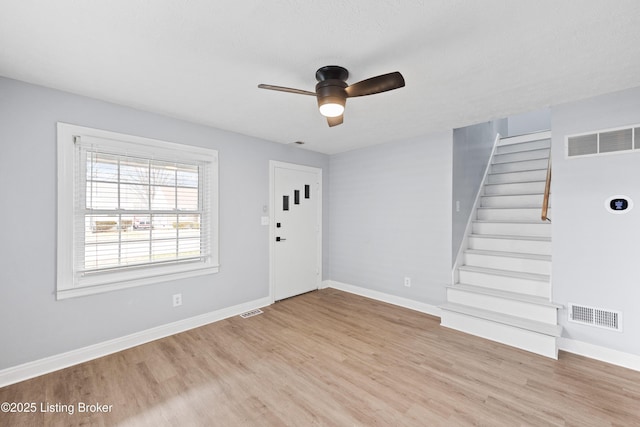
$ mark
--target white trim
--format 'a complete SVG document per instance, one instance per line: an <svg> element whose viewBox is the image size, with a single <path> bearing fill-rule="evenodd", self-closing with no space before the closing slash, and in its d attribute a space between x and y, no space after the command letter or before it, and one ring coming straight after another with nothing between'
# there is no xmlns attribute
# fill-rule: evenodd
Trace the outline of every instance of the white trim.
<svg viewBox="0 0 640 427"><path fill-rule="evenodd" d="M323 186L322 169L317 167L296 164L271 160L269 162L269 215L270 219L269 232L269 298L271 303L275 302L275 237L276 233L275 208L275 168L286 168L316 174L318 181L318 194L317 213L318 223L317 227L318 245L317 251L318 255L317 264L318 271L317 280L317 289L322 288L322 269L323 263L322 254L323 250L322 233L323 214L322 205L323 195L322 190Z"/></svg>
<svg viewBox="0 0 640 427"><path fill-rule="evenodd" d="M58 192L57 201L57 248L56 299L62 299L107 292L115 290L214 273L219 272L219 185L218 150L158 140L58 122L57 127ZM74 165L77 161L75 147L82 142L99 144L127 154L137 153L149 158L163 156L168 159L175 158L177 152L180 161L193 161L204 162L210 172L205 188L212 194L202 209L211 216L207 229L203 229L209 237L210 256L203 262L142 266L138 269L115 271L90 277L81 277L75 272L76 252L74 219L77 214L74 208Z"/></svg>
<svg viewBox="0 0 640 427"><path fill-rule="evenodd" d="M558 344L560 350L608 363L637 371L640 371L640 355L631 354L588 343L567 338L561 337Z"/></svg>
<svg viewBox="0 0 640 427"><path fill-rule="evenodd" d="M640 152L640 144L636 130L640 128L640 124L628 125L611 128L596 130L573 134L565 135L564 140L564 158L567 159L583 158L621 154L630 153L636 153ZM622 130L632 130L632 145L630 149L620 150L605 152L600 152L600 134L605 133L619 131ZM569 138L584 136L588 136L589 135L596 135L596 143L597 141L596 153L575 155L570 157L568 151L569 151L568 142Z"/></svg>
<svg viewBox="0 0 640 427"><path fill-rule="evenodd" d="M184 269L184 271L179 271L180 266L173 266L173 271L158 275L127 279L126 281L79 287L57 291L55 299L59 300L102 293L134 287L149 285L170 281L212 274L219 273L219 266L210 267L202 266L204 267ZM161 271L163 266L159 266Z"/></svg>
<svg viewBox="0 0 640 427"><path fill-rule="evenodd" d="M100 343L4 369L0 371L0 388L111 354L182 332L232 317L258 308L262 308L271 304L270 297L266 297L175 322ZM567 338L559 338L558 344L560 350L634 370L640 371L640 356L611 349ZM437 317L441 317L441 311L438 307L368 289L329 280L324 280L320 288L332 288L422 312Z"/></svg>
<svg viewBox="0 0 640 427"><path fill-rule="evenodd" d="M327 280L323 280L321 283L319 290L320 289L326 289L332 287L332 285L334 282L335 281ZM335 283L337 283L336 281Z"/></svg>
<svg viewBox="0 0 640 427"><path fill-rule="evenodd" d="M601 133L605 133L629 129L634 130L632 129L640 128L640 124L633 124L631 125L627 125L619 126L611 128L599 129L582 132L573 134L569 134L565 136L565 138L572 137L583 136Z"/></svg>
<svg viewBox="0 0 640 427"><path fill-rule="evenodd" d="M153 341L241 314L245 312L270 305L270 299L266 297L255 300L163 325L92 345L1 370L0 371L0 387L2 387L95 359Z"/></svg>
<svg viewBox="0 0 640 427"><path fill-rule="evenodd" d="M322 284L322 288L332 288L369 298L398 306L428 314L437 317L441 317L441 309L436 306L402 297L397 296L357 286L330 280L325 280Z"/></svg>
<svg viewBox="0 0 640 427"><path fill-rule="evenodd" d="M477 211L483 191L492 163L493 157L501 139L501 135L497 133L494 141L492 150L487 163L482 180L478 188L476 196L468 218L467 224L463 235L463 239L459 247L452 269L452 284L458 283L459 279L458 266L463 264L464 251L468 249L469 237L471 233L473 225L473 221L476 219Z"/></svg>

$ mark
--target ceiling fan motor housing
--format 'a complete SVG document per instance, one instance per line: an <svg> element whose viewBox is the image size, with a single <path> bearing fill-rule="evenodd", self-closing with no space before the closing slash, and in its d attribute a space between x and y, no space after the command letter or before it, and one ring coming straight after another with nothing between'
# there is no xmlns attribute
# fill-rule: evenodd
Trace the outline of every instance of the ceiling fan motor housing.
<svg viewBox="0 0 640 427"><path fill-rule="evenodd" d="M349 76L348 70L339 66L332 65L319 68L316 72L316 77L317 81L322 82L328 80L342 80L343 82L347 80Z"/></svg>
<svg viewBox="0 0 640 427"><path fill-rule="evenodd" d="M344 108L348 96L346 92L347 85L346 80L349 75L348 70L339 66L331 65L319 68L316 73L316 78L318 82L316 86L316 91L318 106L319 108L326 104L336 104L340 105Z"/></svg>
<svg viewBox="0 0 640 427"><path fill-rule="evenodd" d="M325 104L338 104L344 107L346 103L347 94L345 88L348 86L345 81L334 79L322 81L316 85L316 89L318 108Z"/></svg>

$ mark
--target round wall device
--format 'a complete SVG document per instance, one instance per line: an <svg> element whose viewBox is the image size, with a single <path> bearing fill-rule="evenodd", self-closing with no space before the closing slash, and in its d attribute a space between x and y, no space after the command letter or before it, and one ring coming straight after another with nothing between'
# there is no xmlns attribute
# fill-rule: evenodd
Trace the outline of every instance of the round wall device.
<svg viewBox="0 0 640 427"><path fill-rule="evenodd" d="M633 207L633 201L627 196L621 195L617 195L609 198L605 200L605 209L612 213L617 214L623 214L629 212Z"/></svg>

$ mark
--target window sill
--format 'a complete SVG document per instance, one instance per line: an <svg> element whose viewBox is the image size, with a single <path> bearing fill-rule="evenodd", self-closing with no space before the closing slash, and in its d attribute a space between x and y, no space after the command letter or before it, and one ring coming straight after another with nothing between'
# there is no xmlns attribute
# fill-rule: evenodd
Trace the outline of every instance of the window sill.
<svg viewBox="0 0 640 427"><path fill-rule="evenodd" d="M60 300L103 293L118 290L170 281L193 277L218 273L220 266L211 266L203 268L193 269L186 271L175 272L158 275L129 279L120 280L120 281L78 287L66 289L59 289L56 293L56 299Z"/></svg>

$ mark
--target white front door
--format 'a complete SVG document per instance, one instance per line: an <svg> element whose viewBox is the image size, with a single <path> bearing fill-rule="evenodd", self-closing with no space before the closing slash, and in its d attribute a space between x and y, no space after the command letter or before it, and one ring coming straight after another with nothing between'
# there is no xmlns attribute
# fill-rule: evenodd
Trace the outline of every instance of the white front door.
<svg viewBox="0 0 640 427"><path fill-rule="evenodd" d="M271 226L270 230L271 244L271 290L275 301L304 293L319 288L321 279L321 193L322 169L273 161L270 164L271 179Z"/></svg>

